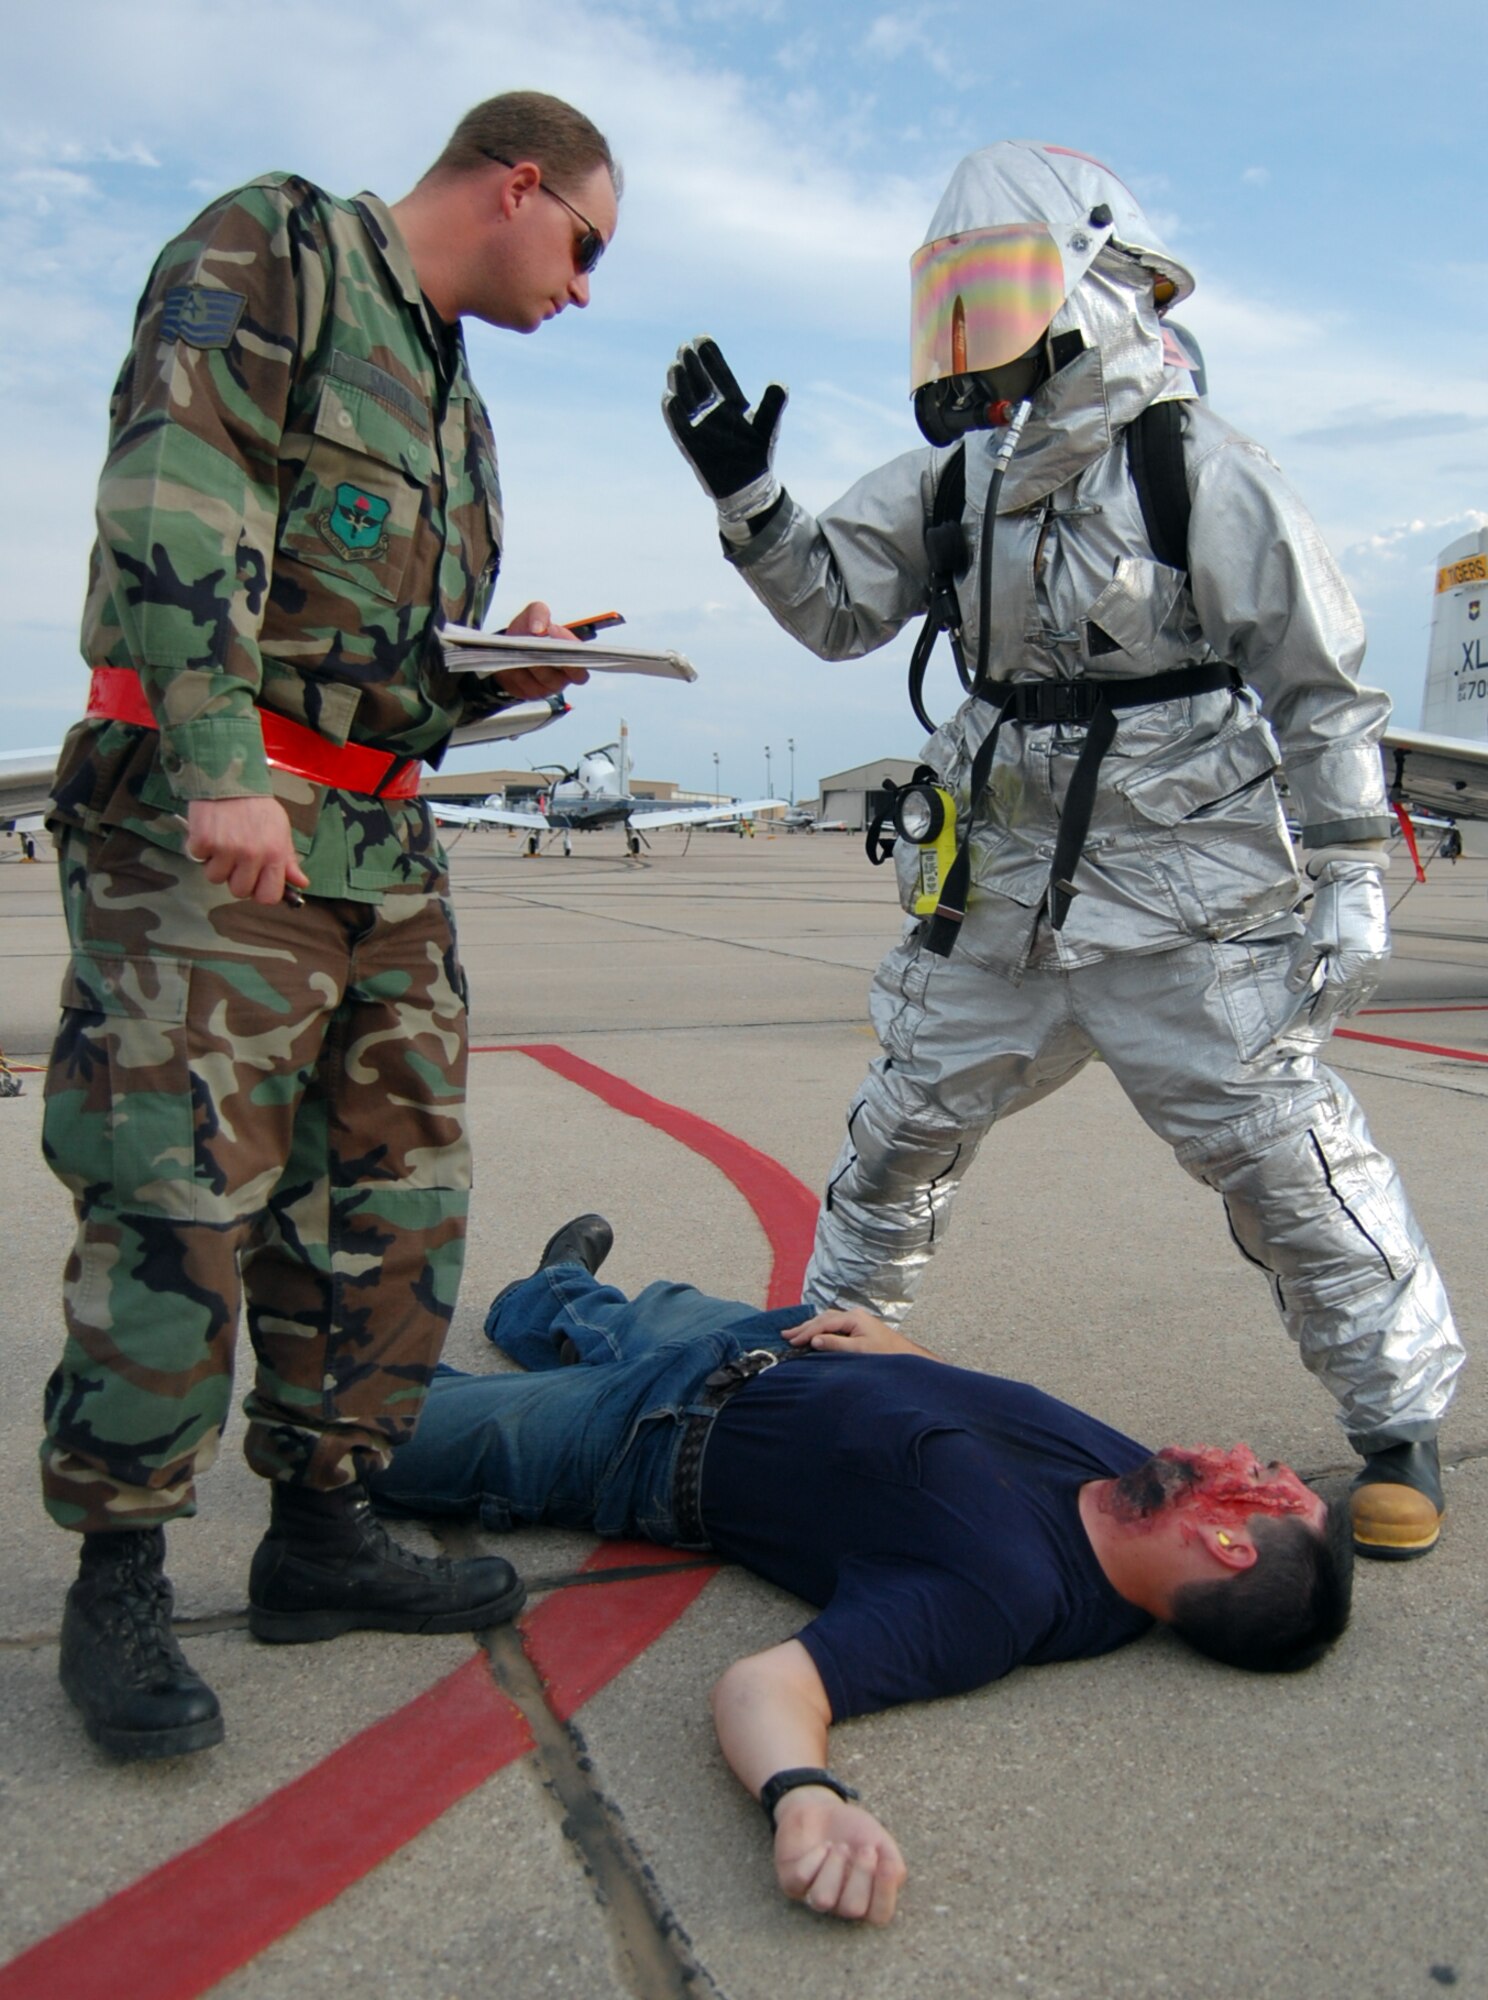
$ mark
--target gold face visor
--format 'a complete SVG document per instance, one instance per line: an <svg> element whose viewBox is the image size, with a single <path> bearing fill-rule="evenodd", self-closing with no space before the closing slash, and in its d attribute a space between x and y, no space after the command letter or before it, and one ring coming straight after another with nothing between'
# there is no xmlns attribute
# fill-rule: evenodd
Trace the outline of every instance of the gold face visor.
<svg viewBox="0 0 1488 2000"><path fill-rule="evenodd" d="M942 238L922 247L911 259L911 393L944 378L1000 367L1026 353L1046 332L1067 295L1061 253L1047 229L1037 224L980 229Z"/></svg>

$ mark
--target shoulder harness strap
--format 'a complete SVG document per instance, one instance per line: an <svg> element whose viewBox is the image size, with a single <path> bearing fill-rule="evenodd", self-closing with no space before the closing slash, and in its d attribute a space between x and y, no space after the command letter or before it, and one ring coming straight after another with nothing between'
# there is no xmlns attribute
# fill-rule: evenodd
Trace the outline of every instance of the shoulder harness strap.
<svg viewBox="0 0 1488 2000"><path fill-rule="evenodd" d="M915 715L927 732L933 733L936 726L924 708L923 687L926 670L940 631L950 631L959 678L969 692L970 683L960 642L961 614L955 586L969 559L963 520L966 486L965 443L958 445L942 467L924 534L929 574L929 597L925 619L915 643L908 675L909 696Z"/></svg>
<svg viewBox="0 0 1488 2000"><path fill-rule="evenodd" d="M1191 505L1184 454L1181 405L1173 400L1147 405L1126 431L1127 462L1135 486L1149 541L1158 560L1177 570L1188 572L1188 546Z"/></svg>

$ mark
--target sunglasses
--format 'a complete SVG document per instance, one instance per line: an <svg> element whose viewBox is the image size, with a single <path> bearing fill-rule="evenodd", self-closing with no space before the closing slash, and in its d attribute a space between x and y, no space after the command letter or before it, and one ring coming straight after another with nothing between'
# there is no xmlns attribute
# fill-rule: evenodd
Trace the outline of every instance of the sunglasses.
<svg viewBox="0 0 1488 2000"><path fill-rule="evenodd" d="M545 182L539 182L541 190L560 203L582 226L582 233L574 242L574 258L577 271L585 275L592 273L604 252L606 242L596 227L570 202ZM480 149L486 158L513 170L516 163L501 155L486 149Z"/></svg>

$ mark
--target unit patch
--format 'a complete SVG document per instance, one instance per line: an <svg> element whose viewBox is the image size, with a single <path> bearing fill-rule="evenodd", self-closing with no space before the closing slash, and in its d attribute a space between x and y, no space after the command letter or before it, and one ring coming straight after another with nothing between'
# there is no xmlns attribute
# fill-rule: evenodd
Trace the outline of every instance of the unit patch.
<svg viewBox="0 0 1488 2000"><path fill-rule="evenodd" d="M245 295L219 288L192 284L171 287L164 295L159 338L167 342L181 341L200 349L222 349L227 347L245 310L247 301Z"/></svg>
<svg viewBox="0 0 1488 2000"><path fill-rule="evenodd" d="M388 549L386 523L391 504L388 500L369 493L350 483L342 482L336 487L334 504L315 517L315 524L326 541L342 555L356 561L369 561L381 557Z"/></svg>

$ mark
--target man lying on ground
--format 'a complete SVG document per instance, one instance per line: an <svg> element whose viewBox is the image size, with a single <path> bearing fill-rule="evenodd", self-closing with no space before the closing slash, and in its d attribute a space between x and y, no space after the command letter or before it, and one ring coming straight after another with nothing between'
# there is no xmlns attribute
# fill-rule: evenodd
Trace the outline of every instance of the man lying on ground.
<svg viewBox="0 0 1488 2000"><path fill-rule="evenodd" d="M584 1215L551 1237L537 1271L499 1293L486 1320L488 1337L529 1373L476 1376L440 1369L414 1437L372 1483L376 1505L394 1513L475 1518L498 1533L524 1522L584 1528L727 1557L820 1608L795 1637L732 1665L713 1689L714 1721L726 1760L772 1821L776 1877L786 1896L842 1917L888 1922L907 1869L892 1836L825 1767L830 1723L904 1702L973 1690L1019 1665L1103 1654L1164 1621L1210 1657L1255 1670L1293 1671L1317 1659L1346 1626L1353 1578L1349 1519L1280 1464L1261 1465L1249 1448L1150 1451L1091 1417L1027 1385L947 1365L863 1310L757 1309L661 1281L631 1300L594 1277L613 1240L603 1217Z"/></svg>

